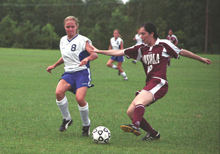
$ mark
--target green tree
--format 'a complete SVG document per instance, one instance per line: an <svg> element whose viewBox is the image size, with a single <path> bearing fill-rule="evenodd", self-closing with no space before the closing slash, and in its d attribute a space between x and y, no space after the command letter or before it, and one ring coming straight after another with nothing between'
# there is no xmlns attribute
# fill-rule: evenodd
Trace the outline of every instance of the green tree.
<svg viewBox="0 0 220 154"><path fill-rule="evenodd" d="M82 14L80 14L84 17L80 17L79 20L81 21L80 24L80 33L83 35L92 37L93 38L97 37L95 36L91 36L91 32L94 32L93 28L94 30L94 27L96 32L98 32L96 30L99 29L98 37L100 38L99 40L95 39L97 41L93 41L92 39L94 45L101 49L108 49L109 44L109 40L112 35L112 31L114 30L109 31L109 27L108 29L110 23L109 21L111 17L111 14L114 9L122 4L117 2L116 0L112 0L109 4L109 0L88 0L90 1L86 1L84 8L83 6Z"/></svg>
<svg viewBox="0 0 220 154"><path fill-rule="evenodd" d="M218 53L220 46L218 40L220 33L216 32L220 24L220 20L218 20L220 14L219 10L220 0L214 0L187 0L183 1L179 0L131 0L124 5L121 0L47 0L1 0L0 9L0 21L2 22L5 17L10 17L13 30L8 32L8 27L1 25L1 29L2 33L0 34L1 42L0 44L7 47L42 48L57 48L58 44L54 46L55 40L47 46L41 43L47 37L51 35L45 36L42 35L42 28L49 24L58 37L62 37L65 33L63 22L64 18L72 14L80 19L80 34L87 36L92 40L94 45L101 49L107 49L109 44L109 40L112 36L113 29L119 29L123 38L125 46L126 47L133 45L134 41L132 39L136 33L136 29L146 22L151 22L155 24L161 39L165 37L169 29L172 29L174 33L179 39L179 45L190 50L200 52L204 52L205 44L206 23L208 24L208 51L212 51L209 53ZM15 37L14 40L10 40L14 33ZM206 14L208 14L208 21L206 22ZM11 38L9 39L3 40L6 36ZM208 11L205 10L208 5ZM11 33L10 37L8 33Z"/></svg>
<svg viewBox="0 0 220 154"><path fill-rule="evenodd" d="M167 29L172 29L174 33L175 32L182 30L187 37L188 39L183 40L179 40L179 43L183 43L184 44L184 48L186 48L194 52L203 51L204 49L205 35L205 16L206 0L202 0L198 2L197 0L187 0L183 1L179 0L169 0L171 1L166 1L163 12L164 13L160 15L164 18L166 18L168 24ZM176 36L179 38L178 34Z"/></svg>
<svg viewBox="0 0 220 154"><path fill-rule="evenodd" d="M8 15L8 13L6 9L7 7L3 4L8 1L6 0L1 0L0 7L0 20L1 22L3 18Z"/></svg>
<svg viewBox="0 0 220 154"><path fill-rule="evenodd" d="M8 14L7 16L3 18L3 19L0 23L0 46L3 47L12 47L14 43L14 39L16 34L16 26L17 22L10 18Z"/></svg>
<svg viewBox="0 0 220 154"><path fill-rule="evenodd" d="M59 38L58 36L54 31L55 28L50 24L48 23L47 25L42 28L41 33L40 41L42 46L41 47L41 48L50 49L55 49L53 48L58 49L59 47Z"/></svg>
<svg viewBox="0 0 220 154"><path fill-rule="evenodd" d="M123 14L123 11L122 13L118 7L113 13L112 11L111 19L110 17L108 28L110 33L109 34L110 37L113 37L113 33L114 29L119 29L120 31L120 33L124 42L124 47L129 46L134 44L133 40L131 39L134 37L133 35L131 36L133 29L130 28L130 25L133 25L133 23L131 19L126 15Z"/></svg>
<svg viewBox="0 0 220 154"><path fill-rule="evenodd" d="M38 41L40 37L40 26L38 25L34 26L28 19L27 21L21 24L17 27L17 31L15 43L13 47L24 48L38 48Z"/></svg>
<svg viewBox="0 0 220 154"><path fill-rule="evenodd" d="M158 17L155 22L155 25L157 25L157 32L160 38L166 38L167 34L167 24L165 20L164 20L160 17Z"/></svg>

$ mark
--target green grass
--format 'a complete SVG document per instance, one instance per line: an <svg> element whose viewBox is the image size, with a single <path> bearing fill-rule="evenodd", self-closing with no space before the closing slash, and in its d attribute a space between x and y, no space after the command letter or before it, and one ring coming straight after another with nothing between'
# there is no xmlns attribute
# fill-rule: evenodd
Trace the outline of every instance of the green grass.
<svg viewBox="0 0 220 154"><path fill-rule="evenodd" d="M122 77L117 75L117 71L106 67L109 56L99 55L98 59L91 62L91 68L94 87L88 90L86 99L89 103L90 117L92 123L91 130L100 125L106 126L111 130L112 137L108 145L100 145L93 142L91 137L86 138L81 136L81 132L82 126L75 96L68 92L66 93L69 103L69 109L74 120L74 124L65 132L61 133L58 130L62 122L61 114L55 102L55 89L58 81L63 71L63 65L52 71L52 75L46 72L46 68L57 61L60 57L60 52L57 50L42 50L10 49L0 48L0 54L1 58L0 65L0 103L1 107L0 118L0 153L4 154L13 153L75 153L84 154L88 153L127 154L140 153L161 154L165 153L174 154L219 154L219 87L220 83L219 64L220 55L200 55L211 59L213 64L208 66L196 61L182 57L178 60L172 59L170 68L168 68L167 76L169 84L169 90L166 96L151 106L146 108L145 117L153 127L161 132L161 139L157 141L151 141L143 142L139 140L146 134L142 131L142 136L137 137L130 133L124 133L120 128L121 124L131 123L125 112L134 98L134 92L142 88L145 83L145 75L140 61L135 65L128 59L123 63L123 67L129 79L128 81L122 81Z"/></svg>

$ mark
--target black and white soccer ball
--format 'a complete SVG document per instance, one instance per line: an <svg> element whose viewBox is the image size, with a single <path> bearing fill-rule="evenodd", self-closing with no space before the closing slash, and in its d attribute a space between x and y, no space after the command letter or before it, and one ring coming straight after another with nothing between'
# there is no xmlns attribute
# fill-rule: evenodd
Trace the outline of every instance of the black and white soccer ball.
<svg viewBox="0 0 220 154"><path fill-rule="evenodd" d="M92 137L94 142L98 144L98 143L105 144L109 142L111 138L111 133L109 129L103 126L99 126L93 130L92 133Z"/></svg>

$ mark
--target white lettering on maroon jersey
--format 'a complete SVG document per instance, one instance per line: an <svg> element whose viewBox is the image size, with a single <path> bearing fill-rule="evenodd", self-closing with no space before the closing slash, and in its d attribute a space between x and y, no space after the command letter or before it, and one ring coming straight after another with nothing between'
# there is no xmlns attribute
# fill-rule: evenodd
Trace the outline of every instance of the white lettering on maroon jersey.
<svg viewBox="0 0 220 154"><path fill-rule="evenodd" d="M151 54L144 55L142 59L145 64L148 65L156 64L160 63L160 58L159 54L153 54L155 53Z"/></svg>

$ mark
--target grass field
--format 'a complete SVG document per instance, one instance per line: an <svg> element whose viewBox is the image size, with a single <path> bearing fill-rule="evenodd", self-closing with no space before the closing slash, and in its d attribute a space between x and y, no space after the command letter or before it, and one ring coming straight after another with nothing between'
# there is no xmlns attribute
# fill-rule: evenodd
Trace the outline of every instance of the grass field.
<svg viewBox="0 0 220 154"><path fill-rule="evenodd" d="M55 89L58 81L64 70L63 65L58 67L50 74L46 72L46 68L57 61L60 57L60 52L57 50L42 50L10 49L0 48L0 100L1 104L0 121L0 154L29 153L58 153L91 154L95 153L100 154L147 154L214 154L219 154L219 126L220 122L219 118L220 70L220 55L200 55L211 59L213 64L208 66L197 61L181 57L179 60L171 59L171 66L167 72L169 86L169 90L166 96L148 108L146 108L145 117L153 127L161 132L161 139L157 141L148 141L144 142L139 140L146 134L142 131L141 137L137 137L130 133L124 133L120 128L121 124L131 123L126 113L127 109L134 97L134 92L142 88L145 83L145 75L140 62L135 65L128 59L123 63L123 67L129 79L128 81L123 81L121 76L117 76L117 71L106 67L109 56L99 55L98 59L91 62L91 68L94 87L88 90L86 99L89 103L90 117L92 123L91 130L98 126L102 125L107 127L111 130L112 137L108 145L100 145L93 142L91 137L81 137L82 126L75 96L68 92L66 93L69 103L69 107L71 115L74 119L73 125L66 131L61 134L58 130L62 122L61 114L55 102Z"/></svg>

